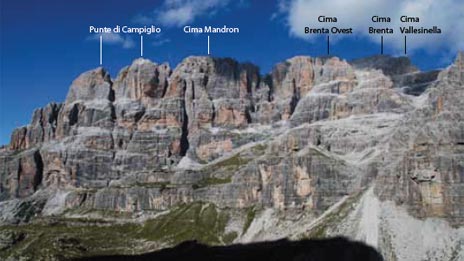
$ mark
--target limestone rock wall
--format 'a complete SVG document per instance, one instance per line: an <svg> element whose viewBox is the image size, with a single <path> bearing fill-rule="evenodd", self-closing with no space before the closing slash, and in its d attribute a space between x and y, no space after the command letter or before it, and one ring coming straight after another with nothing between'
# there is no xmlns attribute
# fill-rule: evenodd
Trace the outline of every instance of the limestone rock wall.
<svg viewBox="0 0 464 261"><path fill-rule="evenodd" d="M463 56L461 52L454 64L440 72L419 72L406 58L376 57L350 62L334 58L295 57L276 65L269 75L262 75L256 66L226 58L188 57L172 70L168 65L139 59L120 71L114 80L102 67L86 72L73 81L64 104L53 103L35 111L30 124L13 132L9 148L0 152L0 199L31 198L38 191L67 191L64 207L129 212L165 210L182 202L212 202L219 206L242 209L257 206L286 210L308 210L317 216L340 200L372 184L376 185L375 193L383 200L392 200L408 209L415 217L441 217L457 225L464 224L462 184L463 180L464 108L464 83Z"/></svg>

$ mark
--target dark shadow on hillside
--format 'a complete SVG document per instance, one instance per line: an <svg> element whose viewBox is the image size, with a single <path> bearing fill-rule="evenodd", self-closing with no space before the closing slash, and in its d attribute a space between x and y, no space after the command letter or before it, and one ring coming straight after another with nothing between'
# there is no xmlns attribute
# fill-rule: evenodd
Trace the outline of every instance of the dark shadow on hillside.
<svg viewBox="0 0 464 261"><path fill-rule="evenodd" d="M215 246L211 247L192 241L182 243L175 247L161 250L155 252L133 256L102 256L79 259L80 260L109 260L113 261L128 260L154 260L158 261L191 260L250 260L264 260L325 261L378 261L383 260L382 256L373 248L362 243L350 241L343 238L335 238L331 239L291 241L284 240L247 244L241 244L226 246Z"/></svg>

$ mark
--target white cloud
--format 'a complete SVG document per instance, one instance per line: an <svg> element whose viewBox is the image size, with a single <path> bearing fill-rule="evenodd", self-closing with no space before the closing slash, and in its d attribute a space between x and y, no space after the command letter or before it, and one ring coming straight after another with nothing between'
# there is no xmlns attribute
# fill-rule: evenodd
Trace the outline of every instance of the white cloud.
<svg viewBox="0 0 464 261"><path fill-rule="evenodd" d="M166 10L159 13L159 18L158 18L161 23L168 26L182 26L190 22L192 22L197 12L200 12L200 10L192 8L194 7L190 5L188 6L184 6L174 7Z"/></svg>
<svg viewBox="0 0 464 261"><path fill-rule="evenodd" d="M119 34L115 33L102 33L104 34L95 34L86 38L89 40L99 41L100 37L100 35L102 35L103 44L116 45L121 45L123 48L128 49L135 47L135 43L131 37L127 36L123 36Z"/></svg>
<svg viewBox="0 0 464 261"><path fill-rule="evenodd" d="M165 39L158 39L152 42L152 45L157 47L160 46L161 46L170 42L172 41L168 38L163 38Z"/></svg>
<svg viewBox="0 0 464 261"><path fill-rule="evenodd" d="M164 0L160 8L156 9L150 16L140 15L136 16L133 21L140 24L154 23L158 23L161 25L171 27L180 27L193 22L197 17L208 15L214 15L218 10L227 6L232 1L228 0ZM241 0L238 5L243 5L247 1Z"/></svg>
<svg viewBox="0 0 464 261"><path fill-rule="evenodd" d="M133 18L132 21L133 23L138 24L149 24L153 23L153 19L154 18L150 17L140 14L139 14Z"/></svg>
<svg viewBox="0 0 464 261"><path fill-rule="evenodd" d="M440 51L453 52L464 49L464 34L462 28L464 24L464 5L461 0L361 0L286 0L280 0L278 8L281 15L283 14L291 35L312 41L316 39L317 35L304 34L304 27L308 26L314 28L338 26L339 27L352 27L354 35L335 36L334 38L361 36L366 37L374 42L380 42L380 35L368 35L368 26L379 28L388 27L394 29L394 34L384 35L385 44L399 52L403 47L404 36L399 31L399 26L410 25L401 23L399 19L401 15L416 16L420 18L420 23L411 23L416 27L422 27L429 28L435 25L442 29L442 34L428 34L424 35L414 34L408 34L408 52L419 49L423 49L430 52ZM330 16L335 16L339 19L337 24L327 23L317 23L317 17L321 15ZM392 19L392 23L374 23L370 20L373 15L388 16Z"/></svg>

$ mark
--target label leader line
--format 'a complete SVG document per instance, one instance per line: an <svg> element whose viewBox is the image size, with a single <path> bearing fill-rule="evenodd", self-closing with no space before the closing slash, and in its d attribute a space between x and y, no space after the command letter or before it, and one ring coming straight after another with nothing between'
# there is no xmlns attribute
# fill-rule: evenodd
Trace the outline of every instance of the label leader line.
<svg viewBox="0 0 464 261"><path fill-rule="evenodd" d="M404 39L404 53L406 56L407 52L407 37L405 34Z"/></svg>
<svg viewBox="0 0 464 261"><path fill-rule="evenodd" d="M143 57L143 35L140 35L140 48L141 48L140 52L140 56Z"/></svg>
<svg viewBox="0 0 464 261"><path fill-rule="evenodd" d="M103 57L102 52L103 54L102 45L102 35L100 35L99 39L100 37L100 65L102 65L102 59Z"/></svg>
<svg viewBox="0 0 464 261"><path fill-rule="evenodd" d="M383 55L384 51L384 42L383 44L384 40L383 35L381 37L381 55Z"/></svg>
<svg viewBox="0 0 464 261"><path fill-rule="evenodd" d="M207 47L208 55L210 55L210 37L208 34L207 39Z"/></svg>

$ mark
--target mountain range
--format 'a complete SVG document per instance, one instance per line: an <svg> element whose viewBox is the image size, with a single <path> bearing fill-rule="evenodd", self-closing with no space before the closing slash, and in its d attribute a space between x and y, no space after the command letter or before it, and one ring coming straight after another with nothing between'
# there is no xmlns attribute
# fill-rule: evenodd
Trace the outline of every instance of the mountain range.
<svg viewBox="0 0 464 261"><path fill-rule="evenodd" d="M102 66L83 73L71 84L65 102L51 103L34 111L30 124L16 129L12 134L10 143L0 149L0 257L6 260L54 260L116 254L123 255L141 254L170 247L191 239L213 246L287 239L294 241L342 236L374 247L385 260L464 260L464 52L457 55L455 62L445 69L422 72L405 57L376 56L347 61L334 57L294 57L276 65L270 74L263 75L257 66L227 58L187 57L175 68L140 58L121 70L114 79Z"/></svg>

